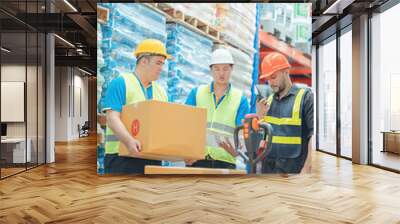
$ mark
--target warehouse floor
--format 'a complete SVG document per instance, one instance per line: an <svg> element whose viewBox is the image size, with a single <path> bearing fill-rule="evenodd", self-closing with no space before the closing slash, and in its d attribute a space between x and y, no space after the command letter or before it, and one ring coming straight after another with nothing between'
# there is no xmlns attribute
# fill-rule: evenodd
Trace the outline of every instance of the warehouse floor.
<svg viewBox="0 0 400 224"><path fill-rule="evenodd" d="M308 223L313 222L326 223L349 222L395 223L400 221L400 199L400 175L372 167L353 165L348 161L318 152L314 152L313 174L302 176L298 175L286 177L278 176L251 177L247 176L223 177L200 176L170 177L137 177L127 176L101 177L96 175L96 162L95 137L90 137L67 144L58 144L56 151L56 163L40 167L0 181L0 223L45 222L81 223L86 221L105 223L246 223L254 222L267 223L273 222L286 223Z"/></svg>

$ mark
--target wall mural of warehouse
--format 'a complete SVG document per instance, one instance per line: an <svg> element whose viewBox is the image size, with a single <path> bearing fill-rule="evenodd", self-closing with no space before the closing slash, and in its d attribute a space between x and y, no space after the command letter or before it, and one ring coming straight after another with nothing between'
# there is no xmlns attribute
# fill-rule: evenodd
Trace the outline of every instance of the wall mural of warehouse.
<svg viewBox="0 0 400 224"><path fill-rule="evenodd" d="M200 4L180 3L98 3L97 39L98 123L99 137L97 166L99 174L206 174L305 173L309 164L308 146L313 130L307 127L313 123L313 105L311 87L311 3L204 3ZM280 108L279 94L284 93L288 94L286 106Z"/></svg>

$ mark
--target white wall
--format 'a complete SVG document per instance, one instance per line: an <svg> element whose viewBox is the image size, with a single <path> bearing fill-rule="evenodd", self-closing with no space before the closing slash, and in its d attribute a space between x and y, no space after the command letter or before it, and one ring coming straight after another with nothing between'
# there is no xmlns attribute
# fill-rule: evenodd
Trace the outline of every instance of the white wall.
<svg viewBox="0 0 400 224"><path fill-rule="evenodd" d="M68 67L56 67L56 78L55 109L55 120L56 128L55 141L68 141L79 138L78 128L78 124L83 125L88 119L88 78L81 76L85 74L74 68ZM79 109L80 105L82 110L81 114Z"/></svg>
<svg viewBox="0 0 400 224"><path fill-rule="evenodd" d="M69 82L68 69L67 67L56 67L55 70L55 141L68 141L68 121L67 117L69 116L68 111L68 102L69 98L68 93Z"/></svg>
<svg viewBox="0 0 400 224"><path fill-rule="evenodd" d="M78 138L79 133L77 128L78 124L83 125L85 121L88 121L88 104L89 106L88 99L88 79L87 77L83 77L79 75L75 75L78 70L75 70L74 83L75 89L74 96L75 102L74 100L75 105L73 109L74 109L75 113L72 114L75 115L71 121L72 121L72 126L71 124L72 129L71 136L72 134L73 138ZM80 73L78 74L84 74L82 73L78 72ZM78 108L81 107L83 108Z"/></svg>
<svg viewBox="0 0 400 224"><path fill-rule="evenodd" d="M26 69L25 65L21 65L15 64L13 65L2 65L1 68L1 80L4 81L18 81L25 82L25 76L26 72L25 69ZM7 123L7 136L10 137L25 137L25 123L23 122L10 122L12 123ZM1 110L7 109L5 108L1 108Z"/></svg>
<svg viewBox="0 0 400 224"><path fill-rule="evenodd" d="M29 75L36 74L36 67L30 66L25 67L25 65L13 64L6 64L1 66L1 81L6 81L13 82L17 81L26 83L25 77L26 73L26 68ZM25 137L25 122L7 122L7 137ZM28 106L30 106L30 103L34 101L35 102L33 106L36 108L36 87L34 88L28 88L27 99ZM28 122L36 121L37 117L36 118L36 114L31 113L27 113ZM29 80L29 84L36 86L36 80ZM31 123L28 127L33 127ZM8 108L0 108L4 110ZM30 137L29 132L28 133L28 137ZM36 132L35 135L36 137Z"/></svg>
<svg viewBox="0 0 400 224"><path fill-rule="evenodd" d="M26 107L24 106L21 110L26 110L27 118L26 122L7 122L7 137L12 138L25 138L25 134L31 141L32 161L36 163L37 153L39 153L39 163L44 163L44 148L45 144L44 133L45 135L44 127L45 123L43 109L44 111L44 98L43 79L44 75L40 66L27 66L13 63L15 64L3 64L1 67L1 80L13 82L17 81L26 83L27 96L26 99ZM1 108L1 110L8 110L11 108ZM26 76L28 80L25 80Z"/></svg>
<svg viewBox="0 0 400 224"><path fill-rule="evenodd" d="M25 65L11 64L9 65L2 65L1 68L2 71L1 74L2 81L20 81L25 82L25 73L26 73L25 69ZM30 69L29 67L28 65L28 69Z"/></svg>

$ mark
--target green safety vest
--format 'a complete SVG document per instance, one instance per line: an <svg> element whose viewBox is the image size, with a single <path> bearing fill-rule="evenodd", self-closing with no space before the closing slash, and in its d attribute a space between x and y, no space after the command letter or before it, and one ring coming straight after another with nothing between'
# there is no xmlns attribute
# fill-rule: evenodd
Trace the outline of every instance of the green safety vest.
<svg viewBox="0 0 400 224"><path fill-rule="evenodd" d="M124 80L126 88L126 100L125 105L137 103L142 101L146 101L146 98L142 89L140 82L136 76L132 74L124 74L121 75ZM112 130L107 125L105 137L106 142L105 145L105 150L106 154L114 154L119 152L119 146L120 142L118 138L114 134ZM152 82L153 100L163 101L167 102L168 100L167 96L164 89L161 86L154 82Z"/></svg>
<svg viewBox="0 0 400 224"><path fill-rule="evenodd" d="M232 87L230 89L223 99L221 103L216 108L216 103L214 100L214 94L210 90L210 85L202 85L198 87L196 98L196 106L201 107L207 109L207 130L214 132L219 133L226 136L233 137L234 130L236 126L236 117L238 108L239 108L242 95L242 92ZM236 158L222 148L214 146L206 145L206 155L208 155L215 160L223 161L229 163L236 164Z"/></svg>
<svg viewBox="0 0 400 224"><path fill-rule="evenodd" d="M296 95L293 99L293 96L290 103L292 105L290 111L286 110L283 108L276 108L279 106L273 99L273 94L266 100L270 106L267 116L264 117L264 121L272 125L273 130L272 143L272 148L271 152L267 157L284 158L296 158L301 155L302 133L302 118L301 120L302 114L301 108L303 96L306 90L302 88L298 88Z"/></svg>

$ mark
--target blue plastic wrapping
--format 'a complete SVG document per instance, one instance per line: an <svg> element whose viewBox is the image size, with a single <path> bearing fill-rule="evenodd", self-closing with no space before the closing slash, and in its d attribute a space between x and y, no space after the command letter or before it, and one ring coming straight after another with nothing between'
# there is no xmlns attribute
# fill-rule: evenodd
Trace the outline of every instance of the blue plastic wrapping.
<svg viewBox="0 0 400 224"><path fill-rule="evenodd" d="M209 69L209 63L211 56L213 43L210 39L187 28L179 24L173 23L167 25L167 52L173 56L173 60L170 62L168 72L168 94L172 102L176 102L183 103L186 99L191 89L200 85L209 83L212 79Z"/></svg>
<svg viewBox="0 0 400 224"><path fill-rule="evenodd" d="M260 8L262 4L258 3L257 2L256 9L256 32L254 38L254 50L255 48L253 63L253 72L252 77L253 79L251 91L250 111L250 112L255 114L256 110L256 104L255 85L259 84L258 83L259 71L259 37L258 32L259 34L260 14Z"/></svg>
<svg viewBox="0 0 400 224"><path fill-rule="evenodd" d="M165 16L153 10L142 4L128 3L121 4L115 3L99 3L99 6L104 7L109 9L109 19L106 24L100 24L100 31L102 38L98 43L102 53L103 58L97 60L102 62L103 66L99 68L99 72L101 83L100 95L98 101L98 110L101 111L104 106L104 102L105 92L111 81L115 78L124 73L130 73L134 71L136 64L136 59L133 53L138 43L145 39L150 38L157 39L165 43L167 35L166 32L166 20ZM168 60L166 63L161 74L160 78L157 82L167 90L167 80Z"/></svg>
<svg viewBox="0 0 400 224"><path fill-rule="evenodd" d="M101 144L97 146L97 168L98 174L104 174L104 163L105 151L104 144Z"/></svg>

